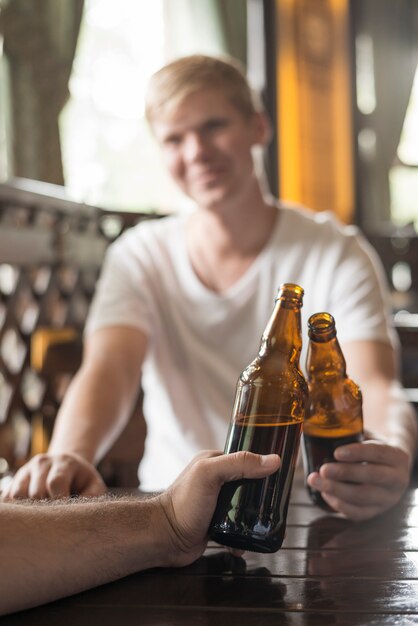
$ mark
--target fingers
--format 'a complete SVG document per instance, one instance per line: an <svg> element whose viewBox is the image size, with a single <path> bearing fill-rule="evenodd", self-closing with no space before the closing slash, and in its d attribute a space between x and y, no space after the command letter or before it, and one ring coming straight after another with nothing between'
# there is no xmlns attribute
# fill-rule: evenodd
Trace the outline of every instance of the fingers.
<svg viewBox="0 0 418 626"><path fill-rule="evenodd" d="M334 453L335 460L349 462L367 462L391 466L399 465L400 456L404 456L404 462L408 461L408 455L397 447L389 445L381 441L375 440L368 440L361 443L351 444L337 448Z"/></svg>
<svg viewBox="0 0 418 626"><path fill-rule="evenodd" d="M383 509L381 505L365 505L359 506L343 500L329 494L321 493L322 497L329 505L332 509L350 519L357 522L363 521L371 518L383 512Z"/></svg>
<svg viewBox="0 0 418 626"><path fill-rule="evenodd" d="M94 496L101 495L106 492L106 486L95 468L88 462L76 454L68 454L54 455L42 454L34 457L17 472L13 480L4 493L4 497L9 499L22 498L42 499L50 497L55 498L67 497L75 493L85 496Z"/></svg>
<svg viewBox="0 0 418 626"><path fill-rule="evenodd" d="M359 463L329 463L325 464L320 468L319 473L320 477L324 479L333 481L344 482L351 484L369 484L388 489L400 489L407 485L406 477L402 471L398 471L400 468L375 463L365 462Z"/></svg>
<svg viewBox="0 0 418 626"><path fill-rule="evenodd" d="M75 493L81 496L86 497L96 497L104 494L107 492L107 488L103 480L97 471L93 468L93 472L90 472L86 475L79 475L74 482L74 489Z"/></svg>
<svg viewBox="0 0 418 626"><path fill-rule="evenodd" d="M3 494L4 497L10 499L28 498L41 499L48 496L45 482L50 468L50 461L47 455L42 454L34 457L31 461L21 468L20 468Z"/></svg>
<svg viewBox="0 0 418 626"><path fill-rule="evenodd" d="M40 455L36 469L36 471L32 471L29 478L28 497L34 499L43 499L48 497L48 493L46 481L51 467L51 460L45 455Z"/></svg>
<svg viewBox="0 0 418 626"><path fill-rule="evenodd" d="M7 486L2 493L3 498L8 499L21 498L28 497L30 477L29 473L23 470L23 468L17 472L12 481L9 482Z"/></svg>
<svg viewBox="0 0 418 626"><path fill-rule="evenodd" d="M386 444L380 441L372 440L338 448L335 452L335 459L342 462L335 464L326 464L322 467L320 472L323 477L333 480L372 484L402 493L409 483L410 477L410 457L405 451L398 447Z"/></svg>
<svg viewBox="0 0 418 626"><path fill-rule="evenodd" d="M392 496L387 488L369 483L358 483L356 484L343 482L335 480L327 479L320 474L315 475L311 474L308 478L308 485L322 493L331 496L338 497L340 500L350 502L355 505L366 505L373 501L377 501L381 502L390 501Z"/></svg>
<svg viewBox="0 0 418 626"><path fill-rule="evenodd" d="M320 492L325 501L335 510L355 520L367 519L388 509L398 502L409 482L409 457L403 449L374 440L338 447L334 454L339 463L327 463L321 466L320 470L309 475L306 481L310 487Z"/></svg>
<svg viewBox="0 0 418 626"><path fill-rule="evenodd" d="M234 453L208 457L200 457L195 464L200 464L202 473L213 485L220 486L226 482L237 480L244 478L261 478L269 475L278 470L280 463L280 457L274 454L266 455L259 455L244 451Z"/></svg>
<svg viewBox="0 0 418 626"><path fill-rule="evenodd" d="M388 509L396 503L399 497L394 497L394 493L382 488L377 488L373 486L356 484L352 485L326 480L321 478L318 473L308 475L307 482L310 487L320 492L323 499L333 510L355 521L360 521L369 519Z"/></svg>
<svg viewBox="0 0 418 626"><path fill-rule="evenodd" d="M107 489L101 477L91 464L77 456L69 455L60 455L55 458L48 475L46 482L47 492L47 496L57 498L66 497L73 494L84 496L96 496L104 494Z"/></svg>
<svg viewBox="0 0 418 626"><path fill-rule="evenodd" d="M55 498L67 497L71 495L71 486L73 478L73 472L70 470L68 460L58 457L50 467L50 470L45 482L47 489L48 496Z"/></svg>

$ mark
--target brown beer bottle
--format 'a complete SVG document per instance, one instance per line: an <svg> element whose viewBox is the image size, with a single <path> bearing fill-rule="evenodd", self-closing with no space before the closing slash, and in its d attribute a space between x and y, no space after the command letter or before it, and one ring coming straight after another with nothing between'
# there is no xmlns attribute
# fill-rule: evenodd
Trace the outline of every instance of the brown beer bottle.
<svg viewBox="0 0 418 626"><path fill-rule="evenodd" d="M363 436L362 403L361 391L355 382L347 376L345 359L337 338L335 320L329 313L321 312L311 316L308 321L310 339L307 356L307 374L309 390L309 401L303 429L303 455L306 475L319 469L321 465L327 462L335 462L334 452L337 447L362 440ZM317 491L307 487L314 503L329 511L332 510Z"/></svg>
<svg viewBox="0 0 418 626"><path fill-rule="evenodd" d="M263 454L275 453L281 456L280 470L265 479L245 479L227 483L222 487L209 532L211 539L221 544L240 549L262 552L275 552L280 548L284 537L287 511L308 393L306 382L299 368L299 361L302 343L300 311L304 292L300 286L293 284L283 284L280 288L272 315L263 334L258 355L239 377L232 417L225 447L225 454L243 450Z"/></svg>

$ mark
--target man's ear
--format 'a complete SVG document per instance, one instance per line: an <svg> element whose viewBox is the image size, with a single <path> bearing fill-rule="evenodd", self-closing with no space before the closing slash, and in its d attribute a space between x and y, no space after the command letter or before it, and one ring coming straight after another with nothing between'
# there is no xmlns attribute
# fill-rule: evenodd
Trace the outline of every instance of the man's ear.
<svg viewBox="0 0 418 626"><path fill-rule="evenodd" d="M273 133L271 124L270 119L268 115L265 111L259 111L254 114L254 145L258 145L265 146L271 141Z"/></svg>

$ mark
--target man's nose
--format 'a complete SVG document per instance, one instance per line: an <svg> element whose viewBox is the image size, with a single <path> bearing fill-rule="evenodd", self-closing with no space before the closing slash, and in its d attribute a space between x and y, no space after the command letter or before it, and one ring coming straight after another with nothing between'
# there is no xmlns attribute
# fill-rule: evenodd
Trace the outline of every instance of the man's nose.
<svg viewBox="0 0 418 626"><path fill-rule="evenodd" d="M192 132L188 134L185 139L183 147L183 153L184 159L188 162L192 162L200 159L206 155L207 151L207 144L199 133Z"/></svg>

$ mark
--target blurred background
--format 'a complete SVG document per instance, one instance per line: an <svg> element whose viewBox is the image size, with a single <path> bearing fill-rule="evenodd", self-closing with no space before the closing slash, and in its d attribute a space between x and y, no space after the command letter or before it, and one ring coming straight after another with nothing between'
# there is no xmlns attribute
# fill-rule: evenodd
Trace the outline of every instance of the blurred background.
<svg viewBox="0 0 418 626"><path fill-rule="evenodd" d="M391 306L402 344L403 379L412 401L418 402L418 0L151 0L0 0L0 473L23 462L27 456L45 448L60 399L80 359L79 338L107 244L138 220L190 209L190 203L168 179L144 117L144 95L150 75L169 60L188 53L229 54L244 63L251 85L261 93L275 133L263 159L271 190L281 198L304 204L316 210L333 210L342 221L359 225L382 259L391 290Z"/></svg>
<svg viewBox="0 0 418 626"><path fill-rule="evenodd" d="M2 43L0 78L0 172L2 181L14 176L65 185L71 199L114 209L168 212L182 209L187 203L164 176L154 144L144 120L144 94L149 76L169 59L189 53L230 54L245 63L252 86L262 91L276 131L267 161L271 187L282 197L299 201L319 210L333 209L346 221L356 221L368 228L413 225L418 228L417 194L418 190L418 2L412 0L154 0L54 0L0 0L0 32Z"/></svg>

